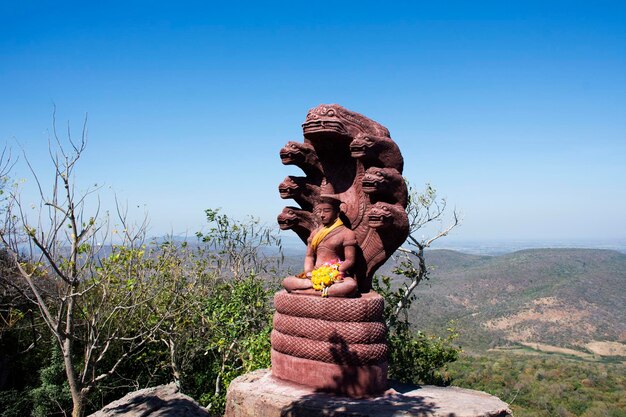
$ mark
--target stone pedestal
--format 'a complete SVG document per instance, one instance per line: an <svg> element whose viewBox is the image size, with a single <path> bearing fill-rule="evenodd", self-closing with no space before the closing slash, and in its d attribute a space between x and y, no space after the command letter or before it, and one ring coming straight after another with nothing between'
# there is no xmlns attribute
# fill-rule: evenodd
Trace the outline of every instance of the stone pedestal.
<svg viewBox="0 0 626 417"><path fill-rule="evenodd" d="M258 370L235 379L228 388L225 417L315 417L319 416L334 417L397 417L401 416L440 417L504 417L513 416L507 404L495 397L483 392L451 387L417 386L393 386L380 396L358 399L323 393L313 388L275 378L269 370Z"/></svg>
<svg viewBox="0 0 626 417"><path fill-rule="evenodd" d="M275 296L275 306L274 327L271 338L272 350L271 354L273 375L277 378L308 386L321 391L358 397L380 394L387 388L387 361L388 347L386 341L386 327L383 321L383 298L373 291L356 298L324 298L314 295L290 294L281 290Z"/></svg>

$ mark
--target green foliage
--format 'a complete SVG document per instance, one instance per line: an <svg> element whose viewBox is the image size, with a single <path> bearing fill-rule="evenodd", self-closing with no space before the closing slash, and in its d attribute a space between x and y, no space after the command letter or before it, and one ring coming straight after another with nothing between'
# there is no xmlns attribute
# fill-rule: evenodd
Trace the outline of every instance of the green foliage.
<svg viewBox="0 0 626 417"><path fill-rule="evenodd" d="M185 393L197 399L215 413L224 409L226 389L234 378L251 370L269 366L271 320L273 312L271 305L272 296L279 286L270 273L256 275L252 271L272 271L280 257L265 257L260 251L264 243L272 242L278 246L279 242L270 230L259 226L257 221L240 222L221 215L214 231L199 235L199 245L169 241L148 244L137 248L115 247L110 255L102 261L98 278L112 291L118 287L120 296L144 307L136 315L125 318L127 326L138 328L156 326L157 330L140 354L133 358L130 365L119 369L127 380L133 380L138 386L166 383L174 379ZM241 253L235 270L221 260L230 252ZM215 211L209 210L209 221L216 222Z"/></svg>
<svg viewBox="0 0 626 417"><path fill-rule="evenodd" d="M391 330L401 327L408 323L408 308L416 298L416 294L410 294L407 299L407 290L405 286L394 287L390 276L385 276L379 277L375 275L373 282L373 288L385 299L384 312L384 316L387 326ZM398 304L406 299L408 302L405 307L396 312Z"/></svg>
<svg viewBox="0 0 626 417"><path fill-rule="evenodd" d="M442 337L427 335L419 331L412 331L407 312L416 296L403 297L404 287L393 290L390 277L384 277L374 280L374 288L385 300L385 308L384 315L389 328L388 340L390 349L389 368L390 378L405 383L419 383L441 385L446 385L451 381L446 370L449 364L457 360L461 351L454 343L457 334L452 326L448 327L448 337ZM395 314L395 307L401 298L408 301L405 308L400 310L399 314Z"/></svg>
<svg viewBox="0 0 626 417"><path fill-rule="evenodd" d="M81 355L89 347L106 348L106 355L94 349L94 357L87 374L98 376L112 369L105 385L96 385L85 401L85 413L91 412L131 390L176 381L185 393L199 400L213 412L223 411L227 386L236 377L251 370L269 366L271 321L273 312L271 300L279 285L273 272L280 267L281 256L264 251L269 244L280 250L280 241L270 229L259 224L257 220L237 221L209 209L210 232L200 234L198 243L167 241L144 244L126 243L105 248L106 255L82 261L88 271L79 285L87 289L76 302L74 338L76 371L85 371ZM51 344L38 343L28 354L22 353L33 340L27 318L38 323L37 331L48 332L38 316L15 308L14 296L0 298L1 319L9 325L0 328L0 359L15 354L22 365L18 373L35 377L0 391L0 415L52 415L69 411L72 405L59 348L55 347L52 355ZM53 290L59 278L55 274L44 274L36 279ZM92 248L85 246L77 250L87 256ZM24 261L23 267L34 271L36 266ZM25 360L43 356L45 361ZM16 371L5 370L12 379Z"/></svg>
<svg viewBox="0 0 626 417"><path fill-rule="evenodd" d="M279 268L283 260L282 255L282 249L280 238L274 233L272 229L260 223L259 219L250 217L243 221L233 219L225 214L220 214L218 209L208 209L204 211L210 228L207 232L197 232L196 236L211 250L210 257L214 268L222 275L227 272L237 279L244 278L250 274L256 274L274 272ZM275 246L281 254L280 256L272 258L268 257L263 253L264 248Z"/></svg>
<svg viewBox="0 0 626 417"><path fill-rule="evenodd" d="M453 344L457 334L451 328L449 337L444 338L425 334L419 331L411 331L408 326L402 325L389 333L390 359L390 377L401 382L410 383L419 383L437 385L449 385L450 377L446 370L448 365L459 358L460 349Z"/></svg>
<svg viewBox="0 0 626 417"><path fill-rule="evenodd" d="M9 417L16 416L22 417L30 414L33 407L33 399L29 392L33 386L37 386L41 383L39 370L50 361L50 344L41 342L42 338L41 334L46 331L45 325L40 319L33 304L24 295L27 290L15 277L16 272L14 260L6 250L0 249L0 415Z"/></svg>
<svg viewBox="0 0 626 417"><path fill-rule="evenodd" d="M258 220L236 221L213 210L207 210L207 216L211 229L206 233L198 233L199 245L169 241L158 244L154 243L135 250L135 256L127 256L129 251L121 248L107 259L120 271L108 275L120 277L129 266L128 259L134 259L133 264L137 271L129 276L138 277L131 282L136 292L143 293L150 287L152 296L147 298L140 321L157 324L158 331L142 353L133 360L136 369L144 369L144 378L149 375L151 384L169 381L163 378L173 378L183 390L214 412L220 412L224 409L226 389L232 380L243 373L270 365L270 337L273 309L271 305L272 294L279 288L273 272L280 264L281 256L268 256L262 251L270 244L280 249L280 241L269 228L259 225Z"/></svg>
<svg viewBox="0 0 626 417"><path fill-rule="evenodd" d="M32 401L30 396L26 395L22 391L15 389L0 391L0 414L4 417L21 417L29 415L33 406Z"/></svg>
<svg viewBox="0 0 626 417"><path fill-rule="evenodd" d="M514 415L531 417L548 416L581 416L588 417L603 416L622 417L626 416L626 398L623 394L626 390L626 366L622 363L604 364L561 358L557 356L539 355L527 355L504 352L490 352L483 355L462 356L460 360L450 367L450 373L455 385L488 392L509 403Z"/></svg>
<svg viewBox="0 0 626 417"><path fill-rule="evenodd" d="M206 300L203 315L211 326L205 340L206 354L213 362L211 379L215 381L213 389L200 395L200 402L208 405L211 410L222 411L224 407L226 389L233 379L243 374L259 368L266 368L270 366L270 342L271 322L273 311L270 302L272 294L276 291L275 287L267 287L260 277L251 275L245 279L226 281L214 287L211 298Z"/></svg>
<svg viewBox="0 0 626 417"><path fill-rule="evenodd" d="M65 415L64 410L71 409L71 397L69 387L66 378L63 362L60 351L56 344L51 344L51 360L50 364L39 371L40 377L40 385L29 392L34 405L33 416L38 417L45 417L57 415Z"/></svg>

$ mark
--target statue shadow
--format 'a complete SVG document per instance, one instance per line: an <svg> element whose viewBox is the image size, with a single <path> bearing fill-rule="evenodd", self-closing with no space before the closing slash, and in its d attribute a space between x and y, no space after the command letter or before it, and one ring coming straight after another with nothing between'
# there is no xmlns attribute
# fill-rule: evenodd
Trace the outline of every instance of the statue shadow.
<svg viewBox="0 0 626 417"><path fill-rule="evenodd" d="M300 398L281 410L280 417L347 416L358 416L365 417L370 416L401 415L427 417L434 416L439 407L434 403L426 398L414 394L404 395L410 391L415 391L420 386L390 383L391 387L384 392L368 396L356 396L352 394L361 390L363 386L375 381L364 379L364 375L358 371L357 365L360 361L357 353L351 350L348 343L340 335L334 334L330 339L333 345L329 350L335 362L340 365L341 373L335 377L333 386L319 388L313 393ZM454 417L453 413L446 417Z"/></svg>

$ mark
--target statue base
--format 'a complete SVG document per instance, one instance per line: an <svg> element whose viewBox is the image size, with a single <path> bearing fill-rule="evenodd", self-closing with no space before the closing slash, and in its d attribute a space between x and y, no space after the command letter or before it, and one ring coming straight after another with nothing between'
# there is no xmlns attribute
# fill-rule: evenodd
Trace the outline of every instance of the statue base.
<svg viewBox="0 0 626 417"><path fill-rule="evenodd" d="M274 303L276 308L271 339L272 350L271 354L273 375L277 378L311 387L316 390L355 397L378 395L387 390L387 361L388 347L386 341L386 327L383 321L383 312L384 302L381 296L372 291L357 298L324 298L314 295L290 294L283 290L275 294Z"/></svg>
<svg viewBox="0 0 626 417"><path fill-rule="evenodd" d="M453 387L415 386L402 386L391 383L392 388L377 397L357 399L320 392L313 388L278 379L268 370L258 370L239 377L232 381L228 389L225 417L315 417L319 416L336 417L356 416L361 417L423 416L436 417L508 417L512 415L508 405L496 397L483 392Z"/></svg>
<svg viewBox="0 0 626 417"><path fill-rule="evenodd" d="M328 392L355 397L361 397L384 392L387 388L387 363L369 365L353 366L315 361L291 356L272 350L271 355L273 377L296 383L305 382L307 386L322 392Z"/></svg>

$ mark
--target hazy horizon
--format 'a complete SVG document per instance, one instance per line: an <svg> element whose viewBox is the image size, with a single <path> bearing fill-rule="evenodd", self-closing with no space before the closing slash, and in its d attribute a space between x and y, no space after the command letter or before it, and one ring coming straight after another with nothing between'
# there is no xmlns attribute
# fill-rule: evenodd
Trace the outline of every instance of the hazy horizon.
<svg viewBox="0 0 626 417"><path fill-rule="evenodd" d="M596 240L592 239L582 240L553 239L458 239L445 237L433 243L430 250L447 249L469 254L498 255L528 249L600 249L613 250L626 254L626 239L618 239ZM281 232L280 235L285 253L285 255L293 256L300 255L304 256L306 246L296 235L289 232ZM402 245L408 247L408 244Z"/></svg>

